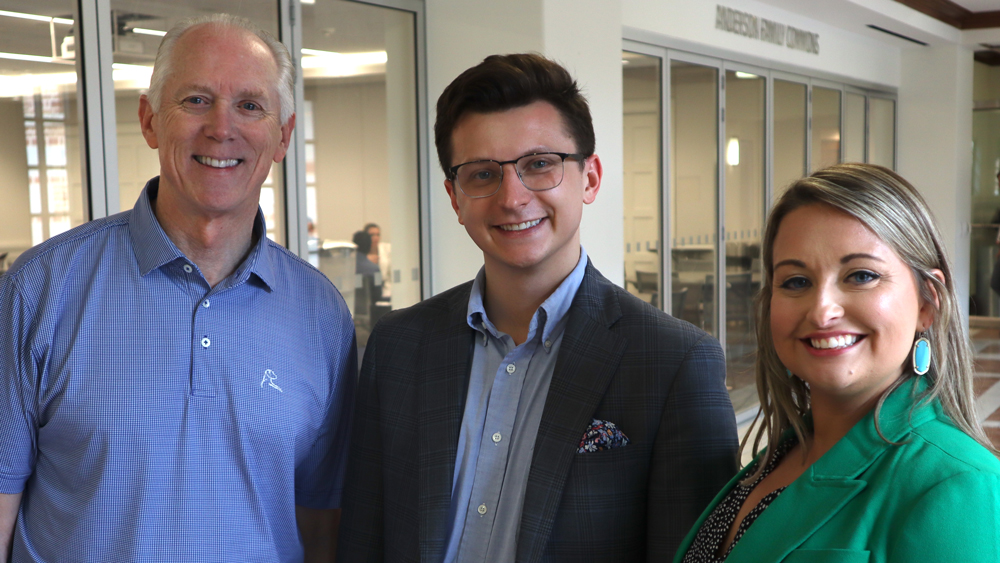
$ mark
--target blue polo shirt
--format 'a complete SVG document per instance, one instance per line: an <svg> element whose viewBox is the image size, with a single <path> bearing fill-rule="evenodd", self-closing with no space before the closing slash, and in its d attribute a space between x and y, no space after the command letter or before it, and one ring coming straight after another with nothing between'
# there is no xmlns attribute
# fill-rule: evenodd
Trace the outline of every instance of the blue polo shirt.
<svg viewBox="0 0 1000 563"><path fill-rule="evenodd" d="M267 238L260 211L253 226L259 242L233 274L213 288L164 233L151 210L150 199L156 197L158 178L149 181L133 210L81 225L24 253L0 282L0 493L24 492L14 538L14 561L300 561L303 555L295 518L295 504L316 508L337 508L341 492L356 368L353 322L342 297L320 272Z"/></svg>

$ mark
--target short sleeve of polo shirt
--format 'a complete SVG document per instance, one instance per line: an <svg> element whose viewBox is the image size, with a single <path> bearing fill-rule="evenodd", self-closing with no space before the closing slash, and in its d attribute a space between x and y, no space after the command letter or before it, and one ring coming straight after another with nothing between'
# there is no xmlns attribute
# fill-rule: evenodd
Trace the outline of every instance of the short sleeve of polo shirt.
<svg viewBox="0 0 1000 563"><path fill-rule="evenodd" d="M7 494L21 493L33 470L35 459L37 434L35 388L36 365L33 359L29 338L32 322L31 308L22 295L13 276L0 276L0 445L0 493Z"/></svg>
<svg viewBox="0 0 1000 563"><path fill-rule="evenodd" d="M328 335L327 344L330 348L324 352L331 355L330 362L332 368L330 394L326 415L322 426L308 456L296 469L295 500L297 505L317 509L331 509L339 507L345 478L355 388L357 377L357 350L352 317L342 298L333 296L329 312L321 322L321 330Z"/></svg>

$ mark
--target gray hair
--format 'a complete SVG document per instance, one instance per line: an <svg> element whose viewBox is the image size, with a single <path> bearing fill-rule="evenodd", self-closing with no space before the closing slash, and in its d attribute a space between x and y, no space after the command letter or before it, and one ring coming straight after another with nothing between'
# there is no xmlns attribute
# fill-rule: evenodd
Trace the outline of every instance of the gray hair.
<svg viewBox="0 0 1000 563"><path fill-rule="evenodd" d="M940 234L926 203L914 187L896 173L884 167L866 164L840 164L816 172L795 182L783 195L772 210L767 222L763 244L763 264L765 271L763 286L756 299L758 353L756 360L756 380L761 409L753 424L760 423L753 441L753 454L757 454L763 436L775 447L787 429L793 429L807 452L813 440L804 419L809 407L809 388L800 378L789 377L775 349L771 332L770 312L773 287L773 247L780 223L790 212L807 205L826 205L852 216L876 234L911 270L917 283L921 298L933 305L935 300L927 284L933 285L939 301L933 323L926 331L934 363L927 375L931 387L915 405L939 398L944 411L956 426L996 455L997 451L986 435L975 414L973 386L973 357L966 329L961 317L951 267ZM906 368L902 377L883 393L875 408L876 429L880 435L879 414L882 404L890 392L915 375L911 368ZM771 459L775 448L769 447L757 470L747 481L752 482ZM741 454L749 444L749 430L741 443ZM936 268L944 274L943 282L932 273Z"/></svg>
<svg viewBox="0 0 1000 563"><path fill-rule="evenodd" d="M262 41L269 49L278 68L278 78L276 88L278 93L280 109L280 120L283 125L292 115L294 108L294 92L295 70L288 51L284 45L270 34L246 18L228 14L221 13L209 15L185 18L173 26L162 39L155 60L147 96L154 113L159 112L162 100L162 90L167 79L172 72L174 47L179 39L192 28L204 24L209 24L247 31Z"/></svg>

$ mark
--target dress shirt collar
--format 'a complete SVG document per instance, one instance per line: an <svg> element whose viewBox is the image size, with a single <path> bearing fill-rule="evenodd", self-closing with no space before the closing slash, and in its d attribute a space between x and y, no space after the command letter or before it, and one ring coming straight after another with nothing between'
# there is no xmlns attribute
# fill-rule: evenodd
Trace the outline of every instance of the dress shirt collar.
<svg viewBox="0 0 1000 563"><path fill-rule="evenodd" d="M156 198L159 185L159 176L148 181L134 207L129 220L129 229L141 275L145 276L152 271L179 259L189 261L170 239L160 225L152 209L151 200ZM238 267L235 272L222 282L224 287L232 287L246 282L252 273L272 291L274 278L272 261L267 249L266 229L262 211L258 208L253 229L253 236L258 240L247 258Z"/></svg>
<svg viewBox="0 0 1000 563"><path fill-rule="evenodd" d="M527 341L533 340L540 326L542 331L542 342L547 341L558 324L568 311L584 277L589 256L581 245L580 259L575 267L550 296L543 302L530 321ZM491 335L495 338L500 338L501 334L488 318L484 306L485 266L480 269L472 285L468 307L467 320L469 326L482 334L484 343L488 341L487 334Z"/></svg>

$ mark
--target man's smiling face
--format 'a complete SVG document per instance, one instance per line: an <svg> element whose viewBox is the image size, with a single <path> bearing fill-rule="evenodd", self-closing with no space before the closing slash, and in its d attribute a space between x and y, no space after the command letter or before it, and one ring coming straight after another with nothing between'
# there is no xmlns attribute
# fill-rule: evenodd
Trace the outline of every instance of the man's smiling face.
<svg viewBox="0 0 1000 563"><path fill-rule="evenodd" d="M277 89L278 68L267 46L249 32L208 24L189 29L175 44L171 72L163 86L161 108L152 108L144 96L141 101L139 115L148 146L158 149L161 170L160 194L169 193L184 213L211 216L253 213L258 204L260 187L268 175L272 162L280 162L287 150L294 118L282 125Z"/></svg>
<svg viewBox="0 0 1000 563"><path fill-rule="evenodd" d="M600 184L600 160L593 154L582 163L571 159L565 161L563 180L558 187L544 191L532 191L523 186L512 164L504 165L503 179L498 192L490 197L473 199L466 196L448 179L445 184L460 222L483 253L488 269L499 268L528 273L543 268L570 272L579 258L579 231L583 205L594 201ZM578 149L557 109L548 102L536 102L526 106L493 113L468 113L460 119L452 134L453 165L484 159L503 161L516 159L527 154L543 152L573 153Z"/></svg>

